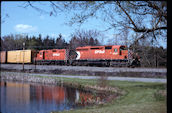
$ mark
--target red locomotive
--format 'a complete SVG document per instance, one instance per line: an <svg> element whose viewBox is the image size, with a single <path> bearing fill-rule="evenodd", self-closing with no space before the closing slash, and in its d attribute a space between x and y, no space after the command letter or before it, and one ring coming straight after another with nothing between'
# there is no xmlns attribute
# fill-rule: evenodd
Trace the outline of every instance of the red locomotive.
<svg viewBox="0 0 172 113"><path fill-rule="evenodd" d="M137 62L130 57L129 54L128 50L127 50L126 46L122 45L112 45L110 46L90 46L80 47L76 48L76 52L77 54L76 60L73 61L72 65L93 65L95 64L109 66L128 66L133 65L133 60L135 64L136 65L140 65L139 63L139 59Z"/></svg>
<svg viewBox="0 0 172 113"><path fill-rule="evenodd" d="M76 59L79 60L79 59L82 60L88 59L101 60L107 60L122 59L127 59L128 57L128 49L127 51L126 46L115 45L113 46L92 46L80 47L76 48L76 51L78 55Z"/></svg>
<svg viewBox="0 0 172 113"><path fill-rule="evenodd" d="M52 49L50 50L40 50L37 54L35 60L36 63L39 64L65 64L67 62L68 58L68 50L66 49Z"/></svg>

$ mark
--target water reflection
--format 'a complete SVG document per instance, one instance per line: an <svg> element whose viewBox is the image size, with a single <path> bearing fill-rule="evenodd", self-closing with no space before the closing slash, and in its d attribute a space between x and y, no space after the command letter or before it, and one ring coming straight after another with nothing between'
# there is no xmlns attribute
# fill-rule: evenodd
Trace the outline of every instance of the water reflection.
<svg viewBox="0 0 172 113"><path fill-rule="evenodd" d="M0 84L1 88L0 86L1 101L0 112L5 113L48 113L52 111L59 111L73 109L80 107L82 107L75 104L81 102L83 106L85 105L85 101L86 101L94 96L89 93L79 91L73 88L62 87L60 86L33 84L24 83L12 82L5 82L1 81Z"/></svg>

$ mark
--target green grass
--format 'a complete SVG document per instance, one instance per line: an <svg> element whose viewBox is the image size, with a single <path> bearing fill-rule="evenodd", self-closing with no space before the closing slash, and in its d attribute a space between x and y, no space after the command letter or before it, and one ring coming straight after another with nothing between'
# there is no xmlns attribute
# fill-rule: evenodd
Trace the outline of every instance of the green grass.
<svg viewBox="0 0 172 113"><path fill-rule="evenodd" d="M121 89L126 92L125 95L121 96L117 99L112 101L111 103L106 103L105 105L101 105L83 108L83 109L72 110L60 112L61 113L165 113L167 112L166 103L166 96L161 95L161 93L156 93L162 91L166 92L166 84L162 83L152 83L134 82L114 81L108 81L108 85L112 87L117 87ZM85 85L96 85L98 81L94 80L88 80L78 79L60 78L63 79L63 82L76 83L77 83L84 86ZM55 79L60 79L56 77L55 77Z"/></svg>

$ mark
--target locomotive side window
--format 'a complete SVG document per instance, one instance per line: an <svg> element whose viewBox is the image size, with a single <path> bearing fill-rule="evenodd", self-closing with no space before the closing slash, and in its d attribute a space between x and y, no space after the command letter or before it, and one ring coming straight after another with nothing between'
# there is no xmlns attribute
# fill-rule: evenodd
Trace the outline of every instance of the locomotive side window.
<svg viewBox="0 0 172 113"><path fill-rule="evenodd" d="M89 48L92 49L102 49L100 48Z"/></svg>
<svg viewBox="0 0 172 113"><path fill-rule="evenodd" d="M117 48L114 48L114 52L118 52Z"/></svg>
<svg viewBox="0 0 172 113"><path fill-rule="evenodd" d="M105 49L112 49L112 46L106 46Z"/></svg>
<svg viewBox="0 0 172 113"><path fill-rule="evenodd" d="M77 51L88 51L88 49L77 49Z"/></svg>

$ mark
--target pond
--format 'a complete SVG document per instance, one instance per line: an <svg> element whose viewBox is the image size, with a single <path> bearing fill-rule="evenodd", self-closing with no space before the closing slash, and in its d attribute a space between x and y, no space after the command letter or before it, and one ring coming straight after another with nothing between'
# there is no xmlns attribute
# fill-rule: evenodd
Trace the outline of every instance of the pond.
<svg viewBox="0 0 172 113"><path fill-rule="evenodd" d="M7 81L1 81L0 84L0 97L1 101L0 106L0 113L49 113L52 111L61 111L65 110L76 109L84 107L86 104L85 105L83 101L88 100L88 99L93 97L93 94L92 94L88 92L78 90L74 88L64 87L63 86L39 84L33 83L26 83ZM80 102L82 104L77 104Z"/></svg>

